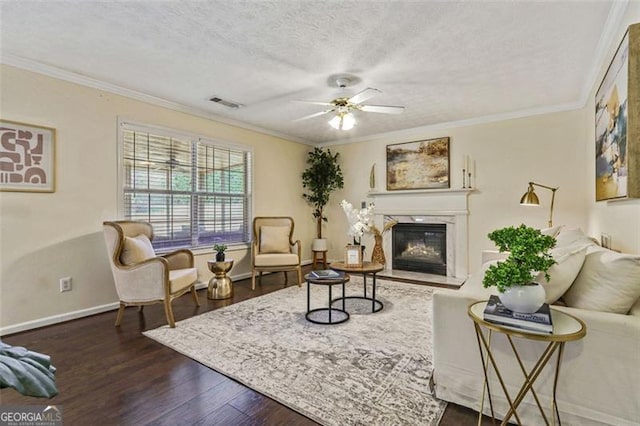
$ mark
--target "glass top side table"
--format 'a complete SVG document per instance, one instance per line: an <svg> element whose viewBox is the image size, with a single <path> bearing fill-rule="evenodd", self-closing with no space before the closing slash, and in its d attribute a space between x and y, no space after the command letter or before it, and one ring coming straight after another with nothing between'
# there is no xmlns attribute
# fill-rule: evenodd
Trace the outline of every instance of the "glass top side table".
<svg viewBox="0 0 640 426"><path fill-rule="evenodd" d="M554 329L552 334L539 334L503 327L484 320L482 315L488 301L474 302L468 308L468 315L473 320L484 373L484 383L482 397L479 412L479 421L480 423L484 407L485 391L488 396L491 414L495 418L488 379L489 363L494 370L510 407L501 424L506 425L511 417L515 417L518 424L522 424L516 410L528 392L531 392L545 423L550 424L533 387L534 383L550 360L554 352L558 351L555 367L553 383L552 406L553 424L557 418L561 425L556 399L557 384L565 343L582 339L586 334L586 326L583 321L573 316L551 307L551 312ZM507 338L524 377L523 383L515 398L511 398L508 392L497 363L491 351L491 337L494 332L504 334ZM548 343L546 347L533 367L528 372L513 341L513 337Z"/></svg>

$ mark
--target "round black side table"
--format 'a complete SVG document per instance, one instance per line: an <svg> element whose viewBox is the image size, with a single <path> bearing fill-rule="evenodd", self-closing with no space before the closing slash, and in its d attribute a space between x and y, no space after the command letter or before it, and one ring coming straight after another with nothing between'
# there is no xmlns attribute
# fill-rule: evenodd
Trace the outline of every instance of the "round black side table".
<svg viewBox="0 0 640 426"><path fill-rule="evenodd" d="M314 278L308 274L304 277L307 283L307 311L304 317L309 321L316 324L339 324L349 320L349 314L345 309L344 298L342 304L342 309L332 307L332 289L334 285L341 285L343 299L345 294L345 283L349 281L350 277L345 273L343 277L335 278ZM319 285L328 287L328 306L321 308L311 309L310 299L311 299L310 293L311 285ZM318 315L318 313L327 313L327 319L324 319L322 314Z"/></svg>

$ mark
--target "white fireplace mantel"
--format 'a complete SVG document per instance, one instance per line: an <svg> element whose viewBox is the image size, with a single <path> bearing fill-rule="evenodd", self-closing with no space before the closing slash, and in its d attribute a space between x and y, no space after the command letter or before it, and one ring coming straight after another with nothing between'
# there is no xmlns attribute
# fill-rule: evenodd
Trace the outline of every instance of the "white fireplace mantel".
<svg viewBox="0 0 640 426"><path fill-rule="evenodd" d="M447 277L466 279L468 275L468 195L475 189L460 189L405 190L399 191L370 191L367 196L375 203L375 224L381 230L387 220L396 220L400 223L442 223L447 225ZM383 238L383 250L388 254L385 269L392 270L391 253L392 248L391 233L387 233Z"/></svg>

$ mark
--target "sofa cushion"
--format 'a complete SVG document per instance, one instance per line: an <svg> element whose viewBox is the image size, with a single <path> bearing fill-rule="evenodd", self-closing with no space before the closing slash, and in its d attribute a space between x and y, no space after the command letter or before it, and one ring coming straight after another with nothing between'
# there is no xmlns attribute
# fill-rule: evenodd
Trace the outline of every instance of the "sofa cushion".
<svg viewBox="0 0 640 426"><path fill-rule="evenodd" d="M598 250L588 250L583 267L570 288L563 297L568 307L608 312L626 314L638 299L640 295L640 255L621 254L605 249Z"/></svg>
<svg viewBox="0 0 640 426"><path fill-rule="evenodd" d="M142 262L143 261L156 256L151 242L147 236L143 234L133 237L125 237L123 249L119 260L125 265L129 265Z"/></svg>
<svg viewBox="0 0 640 426"><path fill-rule="evenodd" d="M491 260L483 264L480 269L470 276L465 282L461 288L461 292L475 297L480 300L489 299L490 295L500 295L495 286L484 288L482 281L486 272L491 265L496 265L499 260Z"/></svg>
<svg viewBox="0 0 640 426"><path fill-rule="evenodd" d="M539 273L534 281L539 283L544 287L546 295L545 299L546 303L554 303L563 296L563 295L571 286L581 269L584 263L587 251L587 247L579 244L575 246L561 247L550 250L551 255L556 262L548 271L550 278L547 282L544 273Z"/></svg>
<svg viewBox="0 0 640 426"><path fill-rule="evenodd" d="M286 226L262 226L260 229L260 253L290 253L289 234L290 228Z"/></svg>

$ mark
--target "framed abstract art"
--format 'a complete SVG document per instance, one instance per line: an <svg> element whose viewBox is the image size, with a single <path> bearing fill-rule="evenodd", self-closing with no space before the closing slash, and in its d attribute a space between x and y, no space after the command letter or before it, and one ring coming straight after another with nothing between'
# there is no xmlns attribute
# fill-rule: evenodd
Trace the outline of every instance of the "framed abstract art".
<svg viewBox="0 0 640 426"><path fill-rule="evenodd" d="M0 191L37 192L55 192L55 129L46 127L4 120L0 120Z"/></svg>
<svg viewBox="0 0 640 426"><path fill-rule="evenodd" d="M640 24L631 25L622 40L612 60L596 93L595 100L595 189L596 201L631 198L640 198Z"/></svg>

